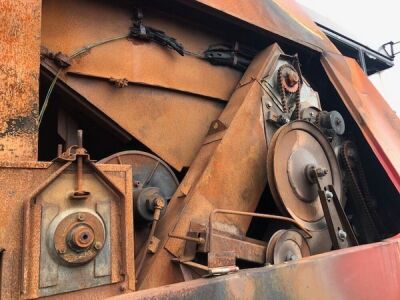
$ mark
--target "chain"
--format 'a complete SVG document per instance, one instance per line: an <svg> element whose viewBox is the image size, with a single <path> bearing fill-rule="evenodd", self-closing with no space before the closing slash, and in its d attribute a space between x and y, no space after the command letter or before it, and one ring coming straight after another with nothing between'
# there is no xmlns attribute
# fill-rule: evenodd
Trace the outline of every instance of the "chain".
<svg viewBox="0 0 400 300"><path fill-rule="evenodd" d="M362 212L366 218L365 219L367 227L367 232L372 232L372 236L376 239L380 239L380 235L377 228L376 223L379 219L376 211L370 194L368 188L368 186L364 172L361 166L361 162L355 157L349 158L349 150L352 146L352 142L346 141L343 145L340 151L340 158L344 165L346 172L349 176L349 188L352 195L356 204L360 206ZM352 167L351 159L353 160L353 164L357 167ZM358 171L356 175L355 169Z"/></svg>
<svg viewBox="0 0 400 300"><path fill-rule="evenodd" d="M288 111L288 110L285 91L283 81L284 79L282 75L282 71L286 66L287 65L282 65L278 70L277 80L278 82L278 86L282 104L282 109L283 113L287 113Z"/></svg>
<svg viewBox="0 0 400 300"><path fill-rule="evenodd" d="M301 102L300 99L300 83L297 92L296 90L295 102L295 106L294 117L296 120L300 119Z"/></svg>
<svg viewBox="0 0 400 300"><path fill-rule="evenodd" d="M277 80L278 84L278 88L282 104L282 109L283 113L287 113L289 112L287 99L286 95L285 80L286 80L284 76L283 75L283 71L285 68L289 68L299 76L301 75L295 70L292 66L288 64L284 64L278 69ZM300 119L300 111L301 107L300 94L300 87L301 85L299 81L296 91L290 91L291 93L295 93L295 106L294 115L295 119Z"/></svg>

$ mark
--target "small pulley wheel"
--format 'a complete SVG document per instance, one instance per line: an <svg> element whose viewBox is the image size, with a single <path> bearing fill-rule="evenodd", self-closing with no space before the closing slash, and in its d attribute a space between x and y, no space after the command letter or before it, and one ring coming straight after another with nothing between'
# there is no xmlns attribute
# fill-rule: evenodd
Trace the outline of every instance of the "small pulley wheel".
<svg viewBox="0 0 400 300"><path fill-rule="evenodd" d="M304 257L310 256L310 249L308 245L306 240L301 233L295 230L280 230L273 234L267 246L266 257L266 262L270 264L279 264L285 262L296 260L300 259Z"/></svg>
<svg viewBox="0 0 400 300"><path fill-rule="evenodd" d="M321 231L327 229L322 207L319 198L317 185L309 178L308 173L311 166L323 169L325 173L322 179L322 186L333 185L337 194L339 199L341 199L342 183L339 165L334 152L329 142L321 131L317 127L306 121L298 120L282 126L273 136L269 147L267 159L267 170L268 180L272 195L276 204L283 214L291 216L294 219L303 227L311 231Z"/></svg>

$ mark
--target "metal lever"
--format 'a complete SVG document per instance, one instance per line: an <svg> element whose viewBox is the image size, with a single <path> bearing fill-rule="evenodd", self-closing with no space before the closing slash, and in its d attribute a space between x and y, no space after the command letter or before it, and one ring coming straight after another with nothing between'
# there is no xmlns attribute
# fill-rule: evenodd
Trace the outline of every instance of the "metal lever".
<svg viewBox="0 0 400 300"><path fill-rule="evenodd" d="M324 187L323 186L322 178L329 172L325 169L317 168L314 166L308 166L306 169L309 177L317 184L319 197L327 224L332 243L334 249L342 249L358 245L358 242L336 193L333 185L328 185Z"/></svg>
<svg viewBox="0 0 400 300"><path fill-rule="evenodd" d="M74 192L71 197L71 198L79 200L83 200L87 198L90 194L90 192L86 191L83 190L83 168L84 156L86 156L86 153L84 148L83 147L83 131L78 129L77 134L77 139L78 143L76 151L76 188Z"/></svg>

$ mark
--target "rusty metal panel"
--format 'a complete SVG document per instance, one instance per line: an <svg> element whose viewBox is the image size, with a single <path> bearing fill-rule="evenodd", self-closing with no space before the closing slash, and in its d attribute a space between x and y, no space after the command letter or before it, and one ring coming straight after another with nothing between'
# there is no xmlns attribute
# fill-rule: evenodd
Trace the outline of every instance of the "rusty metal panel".
<svg viewBox="0 0 400 300"><path fill-rule="evenodd" d="M37 0L17 1L5 0L0 2L0 126L0 160L37 160L37 127L38 105L38 84L39 62L40 30L41 8L41 1Z"/></svg>
<svg viewBox="0 0 400 300"><path fill-rule="evenodd" d="M274 33L286 39L288 39L320 52L327 51L331 51L335 53L340 53L328 38L308 16L301 7L293 0L254 0L250 1L246 0L224 1L214 0L194 0L194 4L202 4L207 6L220 14L226 14L246 23L251 26Z"/></svg>
<svg viewBox="0 0 400 300"><path fill-rule="evenodd" d="M365 137L395 186L400 192L400 162L398 152L400 140L400 127L398 118L362 71L358 64L353 60L343 57L337 49L295 1L279 0L257 0L249 2L245 0L231 1L199 0L193 2L204 4L222 14L227 14L262 29L279 35L324 53L322 62L329 76L339 93L343 101L360 128Z"/></svg>
<svg viewBox="0 0 400 300"><path fill-rule="evenodd" d="M400 284L400 237L373 244L349 248L309 257L296 261L274 266L244 270L234 274L212 278L195 280L123 295L111 298L114 300L153 299L297 299L317 299L321 300L348 299L383 299L394 300L399 298Z"/></svg>
<svg viewBox="0 0 400 300"><path fill-rule="evenodd" d="M2 183L2 188L0 194L2 201L0 208L0 214L2 221L0 224L0 247L5 249L1 258L1 285L0 290L2 299L19 299L22 293L21 288L22 286L21 281L26 275L31 280L39 279L35 275L22 272L22 257L23 253L21 240L23 236L23 226L28 220L24 218L23 211L23 207L28 195L45 181L60 168L60 164L45 162L0 162L0 180ZM97 165L127 197L127 199L131 199L132 195L132 187L131 180L132 176L130 166L122 165ZM121 283L107 286L89 289L82 293L76 292L70 294L76 299L83 297L89 290L91 297L97 299L102 298L106 295L111 296L129 290L134 290L135 282L134 275L127 277L125 283ZM134 262L133 257L133 250L132 236L133 226L131 216L127 216L126 219L131 221L127 223L126 231L123 233L125 242L122 249L126 254L125 264L128 274L134 274L133 266ZM32 227L32 233L37 235L40 231L36 227ZM39 270L39 264L33 267ZM133 208L128 205L129 211ZM33 261L33 257L27 258Z"/></svg>
<svg viewBox="0 0 400 300"><path fill-rule="evenodd" d="M134 40L121 39L92 49L87 53L72 60L72 65L59 77L70 87L103 112L135 138L148 147L177 170L190 165L199 148L212 120L218 117L239 80L242 73L232 69L214 66L203 60L190 56L181 57L176 53L152 43ZM70 55L83 47L105 39L127 33L131 24L131 10L124 7L87 0L62 2L44 1L43 8L43 20L42 45L55 52L60 51ZM211 44L224 39L205 32L189 24L185 26L152 10L144 9L144 22L156 28L160 28L176 38L192 51L201 52ZM111 77L118 79L126 78L129 82L128 87L118 88L108 81ZM48 67L56 74L56 69Z"/></svg>
<svg viewBox="0 0 400 300"><path fill-rule="evenodd" d="M393 111L366 76L362 69L355 60L343 56L330 53L326 53L322 58L322 63L331 81L336 88L342 100L357 124L365 138L396 188L400 193L400 158L399 154L400 144L400 120Z"/></svg>
<svg viewBox="0 0 400 300"><path fill-rule="evenodd" d="M150 85L204 96L223 100L227 100L241 76L240 72L227 68L218 68L201 59L188 55L182 56L156 44L138 40L121 39L95 48L85 55L77 57L67 71L72 76L77 75L106 80L110 78L125 79L132 83ZM77 51L88 45L119 36L128 34L132 23L133 6L129 7L118 6L113 3L109 3L90 0L80 1L43 1L42 40L42 45L55 53L60 51L70 56ZM176 39L192 52L201 53L210 45L218 42L224 38L207 33L189 24L184 24L171 18L167 18L154 10L144 9L144 24L160 29Z"/></svg>
<svg viewBox="0 0 400 300"><path fill-rule="evenodd" d="M273 45L261 52L254 60L242 79L243 84L236 89L226 107L217 121L212 123L209 133L198 155L202 159L202 163L198 164L195 159L196 168L191 167L187 175L190 182L183 182L171 200L167 211L160 223L156 235L162 242L162 248L153 257L149 258L138 280L139 289L143 289L175 282L180 268L169 261L173 256L177 257L183 253L185 243L181 240L173 239L168 239L168 233L173 232L179 235L186 235L191 221L195 220L200 223L207 223L210 213L216 208L226 208L244 211L254 211L266 183L266 172L265 159L267 150L265 141L261 102L261 89L259 81L271 67L272 61L282 53L277 45ZM234 224L241 233L246 232L250 219L231 216L220 219L228 220L227 224ZM187 191L186 197L182 198L182 191ZM157 272L161 267L165 272Z"/></svg>
<svg viewBox="0 0 400 300"><path fill-rule="evenodd" d="M114 87L106 82L92 79L68 77L66 82L92 104L111 118L120 126L152 150L159 156L176 169L181 170L184 166L189 166L201 145L204 138L212 121L218 117L224 106L223 102L214 101L197 96L179 93L169 90L133 85L120 89Z"/></svg>

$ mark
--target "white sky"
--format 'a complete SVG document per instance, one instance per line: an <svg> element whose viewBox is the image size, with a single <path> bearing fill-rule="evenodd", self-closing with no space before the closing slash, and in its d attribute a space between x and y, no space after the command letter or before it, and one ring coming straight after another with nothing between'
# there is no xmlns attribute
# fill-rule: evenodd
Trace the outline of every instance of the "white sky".
<svg viewBox="0 0 400 300"><path fill-rule="evenodd" d="M366 0L337 0L333 1L315 0L295 0L299 3L310 8L339 26L345 30L344 34L349 34L357 40L373 49L378 50L381 45L390 41L400 41L400 2L396 0L364 1ZM400 92L398 91L400 86L400 53L395 60L395 66L388 70L384 71L379 74L369 77L399 117L400 115Z"/></svg>

